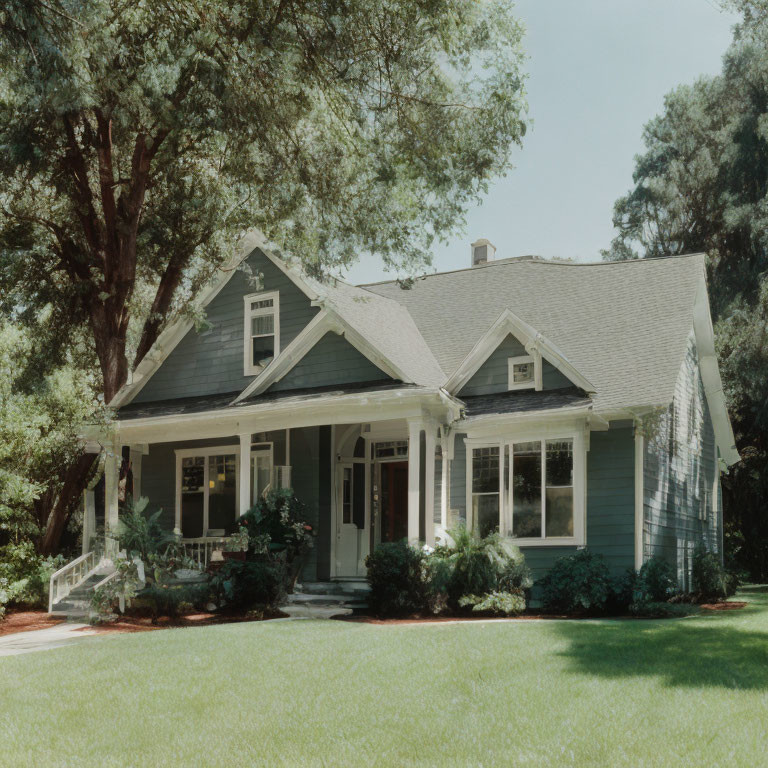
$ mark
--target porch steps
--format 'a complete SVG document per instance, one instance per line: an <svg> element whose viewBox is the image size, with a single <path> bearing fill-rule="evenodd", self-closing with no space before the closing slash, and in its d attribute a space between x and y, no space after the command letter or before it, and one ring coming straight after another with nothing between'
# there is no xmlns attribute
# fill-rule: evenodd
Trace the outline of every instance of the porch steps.
<svg viewBox="0 0 768 768"><path fill-rule="evenodd" d="M90 601L95 587L100 581L104 579L105 573L95 573L74 589L64 598L53 605L53 613L57 615L62 615L66 616L67 621L81 621L89 616L90 612Z"/></svg>
<svg viewBox="0 0 768 768"><path fill-rule="evenodd" d="M288 595L286 602L280 609L285 613L294 618L328 618L362 612L367 608L365 597L369 590L366 582L310 582L303 584L297 584L293 594Z"/></svg>

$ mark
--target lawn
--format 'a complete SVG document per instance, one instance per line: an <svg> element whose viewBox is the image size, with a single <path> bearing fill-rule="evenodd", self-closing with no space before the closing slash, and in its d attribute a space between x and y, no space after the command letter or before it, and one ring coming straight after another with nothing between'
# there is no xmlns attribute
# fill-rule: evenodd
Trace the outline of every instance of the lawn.
<svg viewBox="0 0 768 768"><path fill-rule="evenodd" d="M535 621L385 626L319 621L239 624L92 638L69 648L0 659L0 764L12 766L239 766L243 765L360 766L456 765L757 766L768 761L768 588L750 588L740 593L751 605L741 611L666 621L624 620L584 622Z"/></svg>

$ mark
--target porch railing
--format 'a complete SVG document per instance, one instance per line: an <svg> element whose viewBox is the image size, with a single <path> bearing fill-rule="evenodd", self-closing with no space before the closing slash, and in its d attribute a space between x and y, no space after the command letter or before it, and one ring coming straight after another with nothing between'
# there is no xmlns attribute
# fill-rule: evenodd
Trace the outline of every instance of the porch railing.
<svg viewBox="0 0 768 768"><path fill-rule="evenodd" d="M227 537L198 537L196 538L183 538L181 542L186 556L194 560L201 568L205 569L209 563L214 549L222 549Z"/></svg>
<svg viewBox="0 0 768 768"><path fill-rule="evenodd" d="M52 613L54 604L64 599L74 590L89 578L92 573L99 567L103 556L102 550L95 549L80 556L51 575L49 586L49 595L48 612Z"/></svg>

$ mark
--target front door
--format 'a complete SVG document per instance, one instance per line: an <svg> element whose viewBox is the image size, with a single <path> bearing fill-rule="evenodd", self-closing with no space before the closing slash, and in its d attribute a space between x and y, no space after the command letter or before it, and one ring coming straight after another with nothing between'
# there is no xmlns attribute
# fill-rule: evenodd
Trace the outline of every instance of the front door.
<svg viewBox="0 0 768 768"><path fill-rule="evenodd" d="M408 461L403 462L381 462L381 542L387 542L400 541L407 538L408 534Z"/></svg>
<svg viewBox="0 0 768 768"><path fill-rule="evenodd" d="M336 577L345 578L355 578L365 576L364 558L367 553L367 529L365 473L366 465L363 461L339 464L337 482L337 494L336 555Z"/></svg>

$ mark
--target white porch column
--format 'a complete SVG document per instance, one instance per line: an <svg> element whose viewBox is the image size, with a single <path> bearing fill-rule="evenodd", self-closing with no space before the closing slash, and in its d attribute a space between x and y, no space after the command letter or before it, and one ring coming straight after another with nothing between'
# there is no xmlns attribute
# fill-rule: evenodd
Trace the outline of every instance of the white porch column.
<svg viewBox="0 0 768 768"><path fill-rule="evenodd" d="M435 485L435 457L437 425L428 423L425 428L425 541L428 546L435 546L434 513L435 501L434 497Z"/></svg>
<svg viewBox="0 0 768 768"><path fill-rule="evenodd" d="M87 554L90 550L90 542L96 530L95 507L95 493L93 489L86 489L83 494L84 510L82 538L82 554Z"/></svg>
<svg viewBox="0 0 768 768"><path fill-rule="evenodd" d="M105 448L105 464L104 468L105 478L105 505L106 555L112 557L116 556L118 550L117 537L119 518L118 487L121 458L121 449L119 444Z"/></svg>
<svg viewBox="0 0 768 768"><path fill-rule="evenodd" d="M408 542L413 543L418 543L419 539L420 485L420 435L423 424L419 421L408 421Z"/></svg>
<svg viewBox="0 0 768 768"><path fill-rule="evenodd" d="M240 445L239 490L239 510L238 514L242 516L249 510L251 499L251 464L250 460L251 446L251 432L239 434Z"/></svg>
<svg viewBox="0 0 768 768"><path fill-rule="evenodd" d="M449 510L450 468L453 457L454 435L452 431L447 434L444 426L441 430L441 517L440 524L443 532L446 532L449 526Z"/></svg>
<svg viewBox="0 0 768 768"><path fill-rule="evenodd" d="M130 461L133 480L133 498L137 499L141 497L141 485L142 457L145 451L140 447L130 447Z"/></svg>

